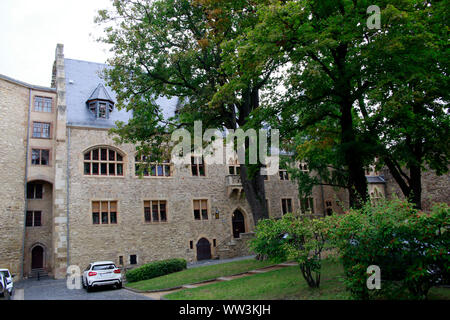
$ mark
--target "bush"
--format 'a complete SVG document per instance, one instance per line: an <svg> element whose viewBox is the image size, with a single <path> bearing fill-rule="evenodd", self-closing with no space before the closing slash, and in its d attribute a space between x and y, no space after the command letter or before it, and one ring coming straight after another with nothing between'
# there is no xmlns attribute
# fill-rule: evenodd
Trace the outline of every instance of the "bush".
<svg viewBox="0 0 450 320"><path fill-rule="evenodd" d="M313 219L305 217L297 217L292 214L286 214L279 220L269 219L263 220L258 223L256 230L256 236L251 243L251 247L256 253L267 256L271 261L280 262L288 260L294 260L299 263L302 274L310 287L319 287L320 283L321 253L325 246L324 227L324 219Z"/></svg>
<svg viewBox="0 0 450 320"><path fill-rule="evenodd" d="M149 279L180 271L186 269L187 264L186 260L182 259L169 259L167 260L157 261L143 265L137 268L130 270L126 272L126 278L128 282L135 282Z"/></svg>
<svg viewBox="0 0 450 320"><path fill-rule="evenodd" d="M361 210L351 210L347 215L328 217L329 227L328 235L340 251L346 277L346 285L354 297L360 299L378 298L383 297L424 299L432 286L439 284L449 284L449 278L450 256L448 251L450 246L449 217L449 208L446 204L435 205L430 213L426 213L413 209L412 204L398 200L380 202L376 205L366 204ZM382 290L368 290L366 285L367 277L367 268L371 265L378 265L381 270Z"/></svg>

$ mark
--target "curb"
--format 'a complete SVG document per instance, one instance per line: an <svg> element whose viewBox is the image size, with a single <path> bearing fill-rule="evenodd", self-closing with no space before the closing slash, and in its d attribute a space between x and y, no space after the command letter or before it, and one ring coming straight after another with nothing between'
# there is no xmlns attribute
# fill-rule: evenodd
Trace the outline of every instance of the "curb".
<svg viewBox="0 0 450 320"><path fill-rule="evenodd" d="M216 281L224 281L219 278L222 278L223 276L220 277L206 280L201 280L203 281L193 283L185 284L179 286L168 288L149 290L142 290L131 288L125 286L122 288L124 288L133 292L138 293L155 293L180 289L184 287L185 286L202 284L204 283ZM279 266L283 268L288 267L290 266L286 265L282 265L287 263L289 262L285 262L283 263L271 265L256 269L243 272L231 275L227 275L226 277L231 277L238 276L240 275L249 273L256 270L262 270ZM161 300L163 300L162 297Z"/></svg>

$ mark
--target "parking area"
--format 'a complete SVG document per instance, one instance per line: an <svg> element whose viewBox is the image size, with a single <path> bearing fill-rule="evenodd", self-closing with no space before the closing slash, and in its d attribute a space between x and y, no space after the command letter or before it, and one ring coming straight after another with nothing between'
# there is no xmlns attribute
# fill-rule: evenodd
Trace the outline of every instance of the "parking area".
<svg viewBox="0 0 450 320"><path fill-rule="evenodd" d="M32 279L34 280L25 280L15 284L15 291L12 297L12 300L91 300L153 300L148 297L132 292L123 288L121 289L117 289L110 287L95 288L93 291L88 293L85 289L67 289L66 280L43 279L39 281Z"/></svg>

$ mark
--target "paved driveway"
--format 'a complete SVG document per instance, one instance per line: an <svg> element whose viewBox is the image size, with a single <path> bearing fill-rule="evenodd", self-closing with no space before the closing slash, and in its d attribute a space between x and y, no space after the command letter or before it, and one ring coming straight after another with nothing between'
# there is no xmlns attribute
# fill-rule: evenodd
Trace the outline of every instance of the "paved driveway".
<svg viewBox="0 0 450 320"><path fill-rule="evenodd" d="M15 292L12 299L37 300L152 300L149 298L125 289L116 289L111 287L95 288L93 292L88 292L84 289L75 289L71 290L66 287L66 280L43 279L39 281L35 280L25 280L15 284Z"/></svg>

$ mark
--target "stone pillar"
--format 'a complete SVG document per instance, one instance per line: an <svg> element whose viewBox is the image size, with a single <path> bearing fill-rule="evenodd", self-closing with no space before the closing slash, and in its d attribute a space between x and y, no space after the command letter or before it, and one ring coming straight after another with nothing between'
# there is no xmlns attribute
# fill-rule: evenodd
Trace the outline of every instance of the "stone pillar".
<svg viewBox="0 0 450 320"><path fill-rule="evenodd" d="M55 54L55 70L56 72L54 81L57 91L57 111L56 138L54 152L55 156L54 160L55 176L54 182L53 219L53 230L52 234L53 248L53 269L54 278L58 279L65 278L68 261L67 222L68 222L67 211L67 155L66 122L66 112L65 81L64 60L63 45L58 43Z"/></svg>

